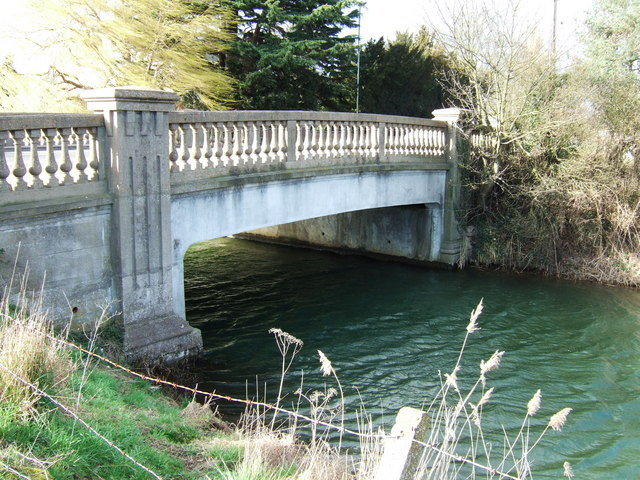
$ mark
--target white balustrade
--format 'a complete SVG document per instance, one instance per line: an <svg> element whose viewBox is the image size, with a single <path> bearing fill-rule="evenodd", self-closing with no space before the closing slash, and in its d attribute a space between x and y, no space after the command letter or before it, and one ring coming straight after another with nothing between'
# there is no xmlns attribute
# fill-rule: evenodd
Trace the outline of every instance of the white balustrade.
<svg viewBox="0 0 640 480"><path fill-rule="evenodd" d="M24 128L0 130L0 191L12 191L55 187L64 185L85 183L99 180L99 150L97 136L97 127L84 127L34 128L28 126ZM30 124L36 123L32 117L21 123ZM13 119L18 123L25 117L17 116ZM43 117L46 122L51 123L50 117Z"/></svg>
<svg viewBox="0 0 640 480"><path fill-rule="evenodd" d="M419 162L446 158L446 145L447 127L441 122L416 119L415 125L408 118L372 115L336 114L318 112L177 112L170 115L170 148L171 172L206 170L205 176L226 175L228 167L248 167L254 169L266 164L283 164L294 162L302 169L306 165L364 163L389 162Z"/></svg>

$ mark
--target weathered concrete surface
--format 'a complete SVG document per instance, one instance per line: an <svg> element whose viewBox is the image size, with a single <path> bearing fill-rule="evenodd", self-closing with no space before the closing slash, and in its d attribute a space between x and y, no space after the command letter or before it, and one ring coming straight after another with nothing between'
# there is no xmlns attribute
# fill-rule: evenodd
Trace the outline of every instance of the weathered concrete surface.
<svg viewBox="0 0 640 480"><path fill-rule="evenodd" d="M28 270L27 291L39 292L43 288L43 304L52 318L64 321L71 319L76 326L98 319L104 306L115 300L111 262L110 215L112 209L108 206L95 207L39 216L32 210L32 215L0 222L0 247L5 251L0 257L0 284L7 286L11 280L14 263L16 264L16 276L13 280L12 296L15 300L20 284L20 277ZM112 303L112 312L116 306Z"/></svg>
<svg viewBox="0 0 640 480"><path fill-rule="evenodd" d="M439 260L439 245L432 240L440 238L438 232L441 227L440 208L436 205L421 205L416 205L375 209L353 212L290 223L246 232L240 235L243 238L287 244L309 246L368 255L375 254L400 260L409 260L419 262L434 263Z"/></svg>
<svg viewBox="0 0 640 480"><path fill-rule="evenodd" d="M129 357L134 360L163 358L169 362L196 354L203 347L200 331L189 326L184 317L174 314L172 298L172 243L169 169L167 163L169 148L168 113L179 98L176 93L128 88L113 88L89 92L84 97L90 109L103 113L107 135L103 145L110 164L108 171L109 184L118 187L112 189L113 201L112 234L114 282L125 326L124 347Z"/></svg>

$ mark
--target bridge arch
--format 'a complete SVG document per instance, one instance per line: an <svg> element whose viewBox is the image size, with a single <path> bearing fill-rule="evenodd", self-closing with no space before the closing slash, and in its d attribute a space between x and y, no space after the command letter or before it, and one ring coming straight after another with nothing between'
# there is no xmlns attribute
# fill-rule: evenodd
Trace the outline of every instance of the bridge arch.
<svg viewBox="0 0 640 480"><path fill-rule="evenodd" d="M398 171L348 173L251 183L172 198L171 209L173 244L173 263L172 267L174 312L185 317L183 258L190 244L266 227L303 220L361 210L416 204L428 204L434 211L435 224L430 228L440 233L442 219L441 210L445 195L446 171ZM440 234L431 235L431 255L436 261L440 246Z"/></svg>

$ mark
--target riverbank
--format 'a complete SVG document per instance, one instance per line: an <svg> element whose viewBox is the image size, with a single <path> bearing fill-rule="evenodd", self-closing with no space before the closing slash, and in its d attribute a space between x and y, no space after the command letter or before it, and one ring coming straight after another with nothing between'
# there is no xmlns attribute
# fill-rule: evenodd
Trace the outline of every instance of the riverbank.
<svg viewBox="0 0 640 480"><path fill-rule="evenodd" d="M622 252L615 255L584 256L574 255L569 257L557 258L553 264L536 262L527 257L521 257L514 254L513 237L507 246L497 240L490 241L484 236L480 238L475 234L464 238L460 262L454 267L434 262L419 260L414 258L384 254L356 249L334 247L288 238L271 237L249 232L233 235L234 238L268 244L297 248L325 251L340 255L356 255L380 261L399 263L438 269L469 268L481 271L499 271L534 276L551 277L582 282L590 282L604 285L640 288L640 256L627 252Z"/></svg>
<svg viewBox="0 0 640 480"><path fill-rule="evenodd" d="M153 478L226 480L248 478L276 480L298 477L306 471L319 468L310 460L321 452L327 458L333 452L294 443L294 436L271 429L229 425L221 420L213 403L202 398L196 400L195 395L178 395L179 391L145 379L87 352L108 350L111 355L117 355L118 327L113 322L102 328L103 339L97 331L85 333L54 332L44 316L29 310L17 310L3 302L0 311L0 478L34 479L38 478L71 479L95 478L110 479L140 479ZM337 456L328 465L333 469L338 460L345 466L352 459ZM328 476L326 472L309 478L347 478L337 473ZM83 343L86 348L78 347L74 343ZM346 467L341 471L351 473Z"/></svg>
<svg viewBox="0 0 640 480"><path fill-rule="evenodd" d="M567 247L565 251L551 241L545 243L523 239L522 232L503 233L498 226L490 228L485 225L481 232L474 228L472 235L466 238L461 261L465 266L486 270L496 270L572 280L597 283L602 285L640 288L640 255L634 251L617 250L612 252L592 251L582 251L574 247Z"/></svg>

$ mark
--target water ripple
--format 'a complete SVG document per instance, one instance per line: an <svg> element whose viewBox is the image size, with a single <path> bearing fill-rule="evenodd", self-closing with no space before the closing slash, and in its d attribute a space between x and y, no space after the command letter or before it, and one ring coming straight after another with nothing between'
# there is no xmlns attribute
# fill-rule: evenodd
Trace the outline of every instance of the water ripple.
<svg viewBox="0 0 640 480"><path fill-rule="evenodd" d="M360 395L376 423L390 425L398 408L405 405L420 407L429 401L440 385L439 374L452 371L471 311L482 297L486 307L479 321L480 330L471 336L458 377L461 385L473 384L479 372L479 364L497 350L506 350L500 370L488 373L488 384L495 387L494 400L486 407L485 428L516 433L523 422L527 402L539 387L542 391L542 410L532 421L532 434L540 434L552 414L565 407L574 408L562 432L549 432L533 456L536 478L560 478L562 461L571 461L578 479L640 478L640 293L636 291L511 275L439 271L314 251L286 248L228 239L196 245L185 257L185 276L188 320L203 331L206 355L197 368L201 386L236 396L256 396L273 400L279 379L280 357L268 329L277 326L306 342L285 384L288 393L298 388L303 377L306 390L332 386L331 379L320 376L317 348L329 356L343 384L349 412L346 417L352 428L356 427L355 410L360 406ZM238 406L226 410L230 416L242 411ZM290 394L283 404L294 402L295 396Z"/></svg>

